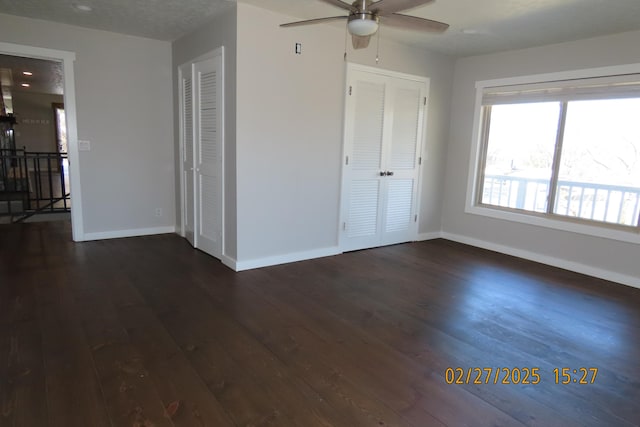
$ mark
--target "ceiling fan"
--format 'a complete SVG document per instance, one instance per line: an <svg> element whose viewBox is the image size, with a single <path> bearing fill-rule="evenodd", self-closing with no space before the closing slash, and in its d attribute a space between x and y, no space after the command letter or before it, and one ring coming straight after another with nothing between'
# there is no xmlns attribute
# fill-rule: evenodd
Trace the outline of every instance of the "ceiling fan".
<svg viewBox="0 0 640 427"><path fill-rule="evenodd" d="M352 41L354 49L366 48L369 44L370 38L378 31L380 23L405 29L439 33L446 31L449 25L442 22L396 13L405 10L432 3L436 0L356 0L351 4L338 0L319 0L349 11L349 15L313 19L282 24L281 27L290 27L314 24L340 20L347 20L347 28L352 37Z"/></svg>

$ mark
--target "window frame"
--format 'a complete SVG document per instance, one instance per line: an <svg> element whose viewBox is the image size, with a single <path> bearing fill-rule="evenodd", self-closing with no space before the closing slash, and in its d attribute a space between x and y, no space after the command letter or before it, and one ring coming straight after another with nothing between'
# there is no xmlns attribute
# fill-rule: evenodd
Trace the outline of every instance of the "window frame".
<svg viewBox="0 0 640 427"><path fill-rule="evenodd" d="M484 174L487 147L483 142L487 140L489 128L486 124L488 117L482 104L484 90L493 87L534 84L542 84L555 81L595 78L629 74L640 74L640 63L549 73L479 81L475 85L476 90L469 169L465 207L465 213L548 228L604 238L631 243L640 244L640 226L628 226L564 216L550 213L549 209L553 209L551 202L547 207L547 212L541 213L484 204L481 203ZM563 139L563 134L557 137L554 159L554 169L559 159L558 139ZM557 170L551 180L549 192L556 191L554 184L557 184ZM563 126L566 116L565 103L563 118L559 126Z"/></svg>

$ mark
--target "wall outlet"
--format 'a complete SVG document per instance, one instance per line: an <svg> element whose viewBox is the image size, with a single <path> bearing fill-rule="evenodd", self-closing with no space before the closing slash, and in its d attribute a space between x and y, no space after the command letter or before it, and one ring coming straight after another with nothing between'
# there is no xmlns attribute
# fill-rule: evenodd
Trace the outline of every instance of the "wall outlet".
<svg viewBox="0 0 640 427"><path fill-rule="evenodd" d="M162 208L156 208L155 211L155 216L158 217L162 217L163 213L163 212Z"/></svg>

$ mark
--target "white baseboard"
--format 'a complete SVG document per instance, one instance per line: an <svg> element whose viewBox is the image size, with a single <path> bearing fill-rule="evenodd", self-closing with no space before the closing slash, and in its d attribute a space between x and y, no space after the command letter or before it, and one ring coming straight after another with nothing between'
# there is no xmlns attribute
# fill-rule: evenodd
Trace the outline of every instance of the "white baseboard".
<svg viewBox="0 0 640 427"><path fill-rule="evenodd" d="M235 259L223 254L220 260L223 264L224 265L228 267L237 272L237 262Z"/></svg>
<svg viewBox="0 0 640 427"><path fill-rule="evenodd" d="M552 266L602 279L619 283L640 289L640 278L622 274L613 271L602 269L579 263L552 257L538 253L489 242L465 236L442 232L441 237L445 239L477 247L509 255L533 261Z"/></svg>
<svg viewBox="0 0 640 427"><path fill-rule="evenodd" d="M435 232L421 233L417 235L416 241L423 241L432 240L440 238L442 238L442 232L438 231L439 232Z"/></svg>
<svg viewBox="0 0 640 427"><path fill-rule="evenodd" d="M83 241L101 240L110 239L132 237L152 235L173 233L177 232L175 226L168 226L164 227L144 228L139 229L121 230L110 231L104 232L84 233L83 237Z"/></svg>
<svg viewBox="0 0 640 427"><path fill-rule="evenodd" d="M324 248L281 255L243 261L236 261L234 270L240 271L264 267L288 263L336 255L342 253L338 247L327 247L329 248Z"/></svg>

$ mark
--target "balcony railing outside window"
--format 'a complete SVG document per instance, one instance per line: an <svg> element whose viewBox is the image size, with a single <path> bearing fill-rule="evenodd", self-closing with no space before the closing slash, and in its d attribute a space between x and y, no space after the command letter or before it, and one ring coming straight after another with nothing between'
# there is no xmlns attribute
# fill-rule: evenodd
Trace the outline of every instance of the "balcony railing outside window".
<svg viewBox="0 0 640 427"><path fill-rule="evenodd" d="M482 204L535 212L553 214L586 220L631 226L639 226L640 216L640 187L619 186L562 180L558 180L555 202L552 211L548 212L549 180L505 175L485 175L482 198Z"/></svg>

